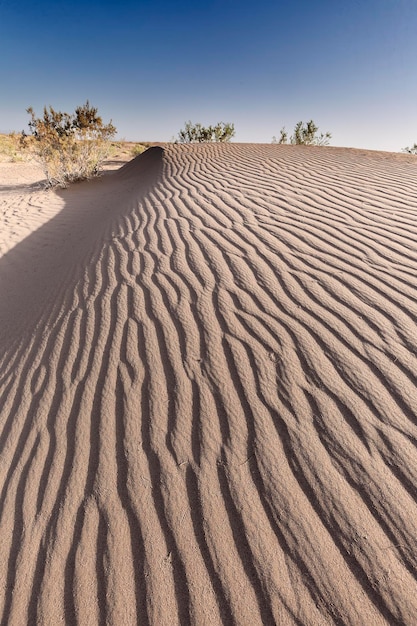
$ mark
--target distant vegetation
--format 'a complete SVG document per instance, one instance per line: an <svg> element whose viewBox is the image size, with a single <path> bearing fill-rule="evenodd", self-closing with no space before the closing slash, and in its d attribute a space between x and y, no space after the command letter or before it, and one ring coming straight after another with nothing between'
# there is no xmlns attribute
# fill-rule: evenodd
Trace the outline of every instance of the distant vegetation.
<svg viewBox="0 0 417 626"><path fill-rule="evenodd" d="M406 153L411 154L417 155L417 143L416 143L411 147L407 147L402 150L402 151Z"/></svg>
<svg viewBox="0 0 417 626"><path fill-rule="evenodd" d="M137 143L132 147L131 152L132 156L136 157L137 156L141 154L145 151L150 147L150 144L146 142L147 143Z"/></svg>
<svg viewBox="0 0 417 626"><path fill-rule="evenodd" d="M9 161L13 162L24 161L24 156L19 135L13 132L8 134L0 134L0 159Z"/></svg>
<svg viewBox="0 0 417 626"><path fill-rule="evenodd" d="M305 123L301 121L297 123L291 136L288 142L288 134L284 128L281 129L279 139L273 136L272 143L286 144L289 143L295 145L317 145L319 146L328 145L331 138L331 133L329 132L318 134L319 129L312 119L309 122Z"/></svg>
<svg viewBox="0 0 417 626"><path fill-rule="evenodd" d="M185 128L180 130L178 136L177 143L194 143L217 142L228 142L235 134L234 124L230 123L219 122L214 126L203 127L200 123L193 124L191 121L185 122Z"/></svg>
<svg viewBox="0 0 417 626"><path fill-rule="evenodd" d="M110 148L110 140L116 133L116 129L111 122L104 124L96 108L92 107L87 100L85 104L76 108L73 114L64 113L45 107L43 117L37 118L34 111L31 107L26 110L32 118L29 124L32 136L28 146L39 159L43 167L49 185L65 187L71 182L89 178L98 174L104 161L108 156ZM27 136L23 133L23 143L27 143Z"/></svg>

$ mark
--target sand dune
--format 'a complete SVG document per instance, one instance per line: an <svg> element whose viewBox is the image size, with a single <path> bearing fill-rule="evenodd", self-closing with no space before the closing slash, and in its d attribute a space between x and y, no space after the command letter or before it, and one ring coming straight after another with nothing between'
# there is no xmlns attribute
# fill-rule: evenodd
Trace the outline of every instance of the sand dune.
<svg viewBox="0 0 417 626"><path fill-rule="evenodd" d="M345 149L263 145L214 145L154 147L115 173L57 194L15 188L0 196L5 220L0 263L0 613L3 624L246 625L417 625L417 161L410 156Z"/></svg>

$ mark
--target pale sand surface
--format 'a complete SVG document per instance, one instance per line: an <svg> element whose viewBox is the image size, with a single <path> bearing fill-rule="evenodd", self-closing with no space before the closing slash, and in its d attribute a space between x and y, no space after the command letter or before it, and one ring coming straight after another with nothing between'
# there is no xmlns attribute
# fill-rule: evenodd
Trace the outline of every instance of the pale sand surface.
<svg viewBox="0 0 417 626"><path fill-rule="evenodd" d="M0 613L3 624L238 625L413 625L417 623L417 163L416 157L346 149L234 144L154 147L118 171L58 193L44 191L36 185L43 175L26 164L0 164Z"/></svg>

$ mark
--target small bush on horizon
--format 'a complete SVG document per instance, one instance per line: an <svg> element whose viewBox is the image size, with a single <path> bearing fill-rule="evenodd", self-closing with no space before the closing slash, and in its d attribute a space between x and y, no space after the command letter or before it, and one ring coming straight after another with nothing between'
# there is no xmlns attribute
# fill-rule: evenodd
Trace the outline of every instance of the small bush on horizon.
<svg viewBox="0 0 417 626"><path fill-rule="evenodd" d="M131 152L134 157L138 156L148 149L149 148L149 144L145 143L138 143L132 148Z"/></svg>
<svg viewBox="0 0 417 626"><path fill-rule="evenodd" d="M235 134L234 124L230 123L219 122L214 126L203 127L200 123L193 124L191 121L185 122L185 128L180 130L177 138L174 143L195 143L218 142L229 142Z"/></svg>
<svg viewBox="0 0 417 626"><path fill-rule="evenodd" d="M407 147L403 149L402 148L402 152L410 154L417 155L417 143L416 143L411 147Z"/></svg>
<svg viewBox="0 0 417 626"><path fill-rule="evenodd" d="M74 113L70 114L45 107L42 118L37 118L32 107L27 108L27 112L31 117L29 124L32 137L32 150L42 164L49 186L67 187L69 183L76 181L90 178L99 174L103 162L108 156L110 148L110 139L116 134L116 130L111 121L105 125L98 113L97 108L92 107L87 99L85 104L76 108ZM28 137L22 132L22 143L27 144Z"/></svg>
<svg viewBox="0 0 417 626"><path fill-rule="evenodd" d="M295 126L293 134L290 138L290 143L293 145L314 145L321 146L328 145L331 138L331 133L329 132L318 134L319 129L312 119L306 123L300 121ZM280 132L280 136L278 141L274 135L271 143L288 144L288 134L283 127Z"/></svg>

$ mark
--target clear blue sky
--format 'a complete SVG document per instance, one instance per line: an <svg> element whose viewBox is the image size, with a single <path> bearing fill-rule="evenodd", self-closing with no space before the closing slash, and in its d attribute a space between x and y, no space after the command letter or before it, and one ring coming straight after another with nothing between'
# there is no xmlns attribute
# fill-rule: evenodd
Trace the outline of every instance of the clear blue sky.
<svg viewBox="0 0 417 626"><path fill-rule="evenodd" d="M261 0L257 2L230 0L178 1L145 0L113 2L92 0L87 3L55 1L0 0L0 131L27 129L28 116L25 111L29 105L40 115L45 104L68 112L89 99L107 122L111 117L118 130L118 137L130 140L169 141L188 120L209 124L219 121L234 122L236 130L235 141L270 142L283 125L291 131L298 120L314 119L322 131L332 131L332 145L347 146L396 151L417 141L417 0Z"/></svg>

